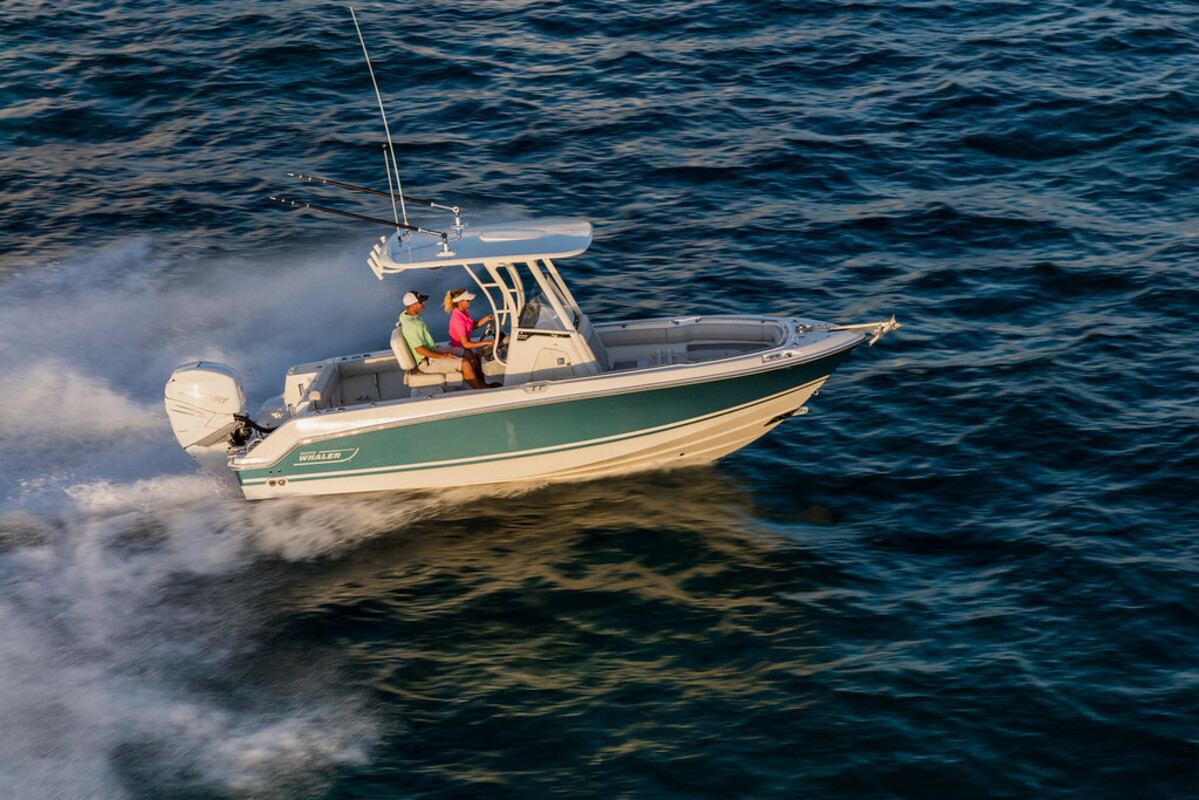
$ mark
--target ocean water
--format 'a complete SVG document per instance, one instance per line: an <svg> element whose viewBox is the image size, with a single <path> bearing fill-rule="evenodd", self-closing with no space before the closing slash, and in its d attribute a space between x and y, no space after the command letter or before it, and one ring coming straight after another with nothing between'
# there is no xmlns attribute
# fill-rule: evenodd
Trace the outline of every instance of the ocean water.
<svg viewBox="0 0 1199 800"><path fill-rule="evenodd" d="M586 216L597 225L593 249L564 265L583 305L597 318L740 311L792 313L851 324L896 316L905 326L843 364L803 416L712 467L565 486L244 502L230 478L202 473L176 446L162 407L162 385L176 364L203 357L238 367L253 410L294 363L383 347L404 285L375 279L364 264L377 227L271 204L272 193L386 218L377 200L293 181L293 171L385 189L383 126L348 6L307 0L0 1L0 745L0 796L16 798L1186 798L1199 796L1199 512L1199 367L1199 8L1182 0L774 0L363 2L357 5L408 194L462 206L468 221L499 213Z"/></svg>

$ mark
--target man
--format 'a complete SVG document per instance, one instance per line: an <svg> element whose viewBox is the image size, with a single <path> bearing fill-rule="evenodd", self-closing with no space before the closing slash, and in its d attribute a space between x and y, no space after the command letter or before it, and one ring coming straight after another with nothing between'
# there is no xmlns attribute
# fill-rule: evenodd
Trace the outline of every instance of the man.
<svg viewBox="0 0 1199 800"><path fill-rule="evenodd" d="M417 364L417 370L426 373L447 373L461 371L464 381L474 389L491 388L481 378L470 362L437 347L419 313L424 310L428 296L411 290L405 294L402 301L405 306L405 311L399 315L399 324L403 338Z"/></svg>

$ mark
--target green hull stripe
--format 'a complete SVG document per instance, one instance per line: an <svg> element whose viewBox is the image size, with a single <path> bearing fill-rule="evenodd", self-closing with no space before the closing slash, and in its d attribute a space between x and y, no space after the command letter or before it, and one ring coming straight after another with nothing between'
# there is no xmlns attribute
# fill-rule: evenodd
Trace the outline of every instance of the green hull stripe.
<svg viewBox="0 0 1199 800"><path fill-rule="evenodd" d="M563 400L445 419L400 424L391 428L342 436L298 446L270 469L237 471L241 485L259 485L270 479L286 478L289 482L328 479L383 472L398 472L526 457L634 438L655 431L668 430L759 403L828 376L853 348L787 368L695 384L585 398Z"/></svg>
<svg viewBox="0 0 1199 800"><path fill-rule="evenodd" d="M463 466L510 460L574 450L635 439L651 434L669 431L709 419L726 415L775 399L771 397L737 407L728 409L724 413L696 419L690 419L662 428L638 430L630 434L598 440L589 440L533 451L526 450L507 453L497 456L477 457L447 461L431 461L400 467L392 466L369 469L350 469L331 472L325 472L289 478L290 482L335 479L377 474L389 474L445 467ZM243 485L262 484L266 479L255 481L243 480ZM787 394L799 388L795 387L781 394ZM347 447L339 450L346 451Z"/></svg>

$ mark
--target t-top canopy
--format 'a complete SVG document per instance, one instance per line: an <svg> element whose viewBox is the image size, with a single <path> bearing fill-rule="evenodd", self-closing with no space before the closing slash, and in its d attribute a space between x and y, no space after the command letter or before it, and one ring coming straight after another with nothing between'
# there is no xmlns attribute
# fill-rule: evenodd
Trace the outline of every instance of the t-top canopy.
<svg viewBox="0 0 1199 800"><path fill-rule="evenodd" d="M381 238L372 250L368 262L377 277L414 269L434 269L446 266L492 262L527 261L546 258L563 258L580 254L588 248L592 239L592 225L585 220L569 218L519 220L466 226L458 236L451 235L447 243L448 252L438 238L418 234L400 242L397 234Z"/></svg>

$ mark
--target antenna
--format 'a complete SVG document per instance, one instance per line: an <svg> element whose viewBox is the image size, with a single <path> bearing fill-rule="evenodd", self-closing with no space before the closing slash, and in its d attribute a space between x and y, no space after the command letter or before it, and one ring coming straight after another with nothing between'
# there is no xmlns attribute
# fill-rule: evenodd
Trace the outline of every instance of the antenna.
<svg viewBox="0 0 1199 800"><path fill-rule="evenodd" d="M366 46L352 6L348 6L351 14L364 54L382 117L387 139L387 146L391 154L392 165L395 170L396 188L396 194L400 196L400 207L403 214L404 226L408 224L401 183L394 152L394 148L387 121L385 110L377 84Z"/></svg>

